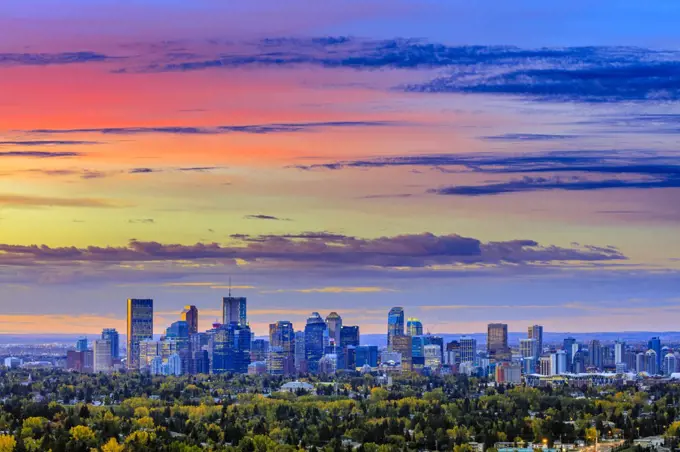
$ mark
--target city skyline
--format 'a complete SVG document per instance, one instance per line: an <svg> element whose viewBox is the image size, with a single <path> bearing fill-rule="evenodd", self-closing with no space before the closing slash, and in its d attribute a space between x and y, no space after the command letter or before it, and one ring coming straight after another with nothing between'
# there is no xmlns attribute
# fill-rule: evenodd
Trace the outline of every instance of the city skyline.
<svg viewBox="0 0 680 452"><path fill-rule="evenodd" d="M125 298L155 299L155 335L188 304L200 310L199 330L224 317L219 302L230 290L248 299L250 326L261 335L282 316L300 326L311 312L338 312L365 334L385 334L384 311L398 305L432 332L484 332L488 323L505 323L512 332L537 323L552 331L675 331L680 311L680 242L676 239L680 213L680 156L677 150L680 42L675 31L680 5L666 1L644 4L614 1L554 5L532 0L511 5L498 0L483 4L373 0L354 3L327 1L173 2L139 0L95 6L83 0L62 0L56 13L45 0L0 3L0 74L4 87L0 107L0 334L99 334L99 324L125 331Z"/></svg>

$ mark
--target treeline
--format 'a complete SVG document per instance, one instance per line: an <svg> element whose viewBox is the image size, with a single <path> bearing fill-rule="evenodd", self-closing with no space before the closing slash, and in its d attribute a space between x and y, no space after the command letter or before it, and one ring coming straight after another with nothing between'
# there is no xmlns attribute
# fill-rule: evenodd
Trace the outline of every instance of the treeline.
<svg viewBox="0 0 680 452"><path fill-rule="evenodd" d="M643 392L633 387L540 389L523 387L489 387L485 381L452 376L448 377L397 376L389 385L372 375L344 375L323 383L311 377L306 380L316 387L314 394L277 392L286 381L279 377L221 376L155 377L139 374L92 375L50 371L8 371L0 374L0 451L201 451L363 451L376 452L434 450L469 452L471 442L479 442L490 448L497 442L523 443L594 441L596 437L629 439L666 433L673 442L680 431L680 423L676 422L680 388L673 385L660 385Z"/></svg>

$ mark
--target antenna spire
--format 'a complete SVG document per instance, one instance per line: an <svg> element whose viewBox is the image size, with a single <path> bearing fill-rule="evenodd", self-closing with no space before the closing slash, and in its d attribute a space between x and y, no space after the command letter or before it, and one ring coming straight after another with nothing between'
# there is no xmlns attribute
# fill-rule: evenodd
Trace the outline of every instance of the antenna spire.
<svg viewBox="0 0 680 452"><path fill-rule="evenodd" d="M228 296L231 297L231 275L229 278L229 289Z"/></svg>

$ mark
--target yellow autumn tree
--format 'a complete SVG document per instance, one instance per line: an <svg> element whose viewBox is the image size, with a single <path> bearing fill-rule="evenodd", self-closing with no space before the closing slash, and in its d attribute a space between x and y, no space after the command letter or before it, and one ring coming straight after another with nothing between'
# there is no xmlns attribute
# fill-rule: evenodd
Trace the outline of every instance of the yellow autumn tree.
<svg viewBox="0 0 680 452"><path fill-rule="evenodd" d="M0 435L0 452L13 452L15 449L16 445L16 441L14 437L10 435Z"/></svg>
<svg viewBox="0 0 680 452"><path fill-rule="evenodd" d="M116 439L114 438L110 438L110 440L105 444L101 447L101 451L104 452L123 452L124 448L124 446L118 443Z"/></svg>

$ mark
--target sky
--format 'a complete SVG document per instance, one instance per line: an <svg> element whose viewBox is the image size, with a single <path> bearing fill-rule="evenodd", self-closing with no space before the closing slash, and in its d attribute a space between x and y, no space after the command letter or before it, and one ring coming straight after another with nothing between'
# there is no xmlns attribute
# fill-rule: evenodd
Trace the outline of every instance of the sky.
<svg viewBox="0 0 680 452"><path fill-rule="evenodd" d="M506 322L513 332L539 322L548 331L673 331L680 315L680 154L677 147L680 134L680 4L674 0L584 2L503 1L311 0L228 2L208 0L59 1L26 0L0 3L0 283L0 334L96 333L109 326L125 331L126 298L154 298L156 333L177 319L184 304L197 305L203 329L216 320L231 278L233 295L247 297L250 325L259 336L276 320L291 320L300 330L311 311L340 313L345 324L360 324L363 333L385 333L388 309L403 305L407 317L421 318L427 332L456 334L485 331L488 322Z"/></svg>

